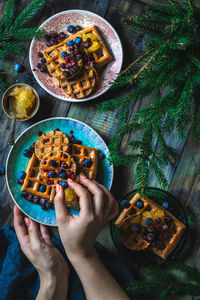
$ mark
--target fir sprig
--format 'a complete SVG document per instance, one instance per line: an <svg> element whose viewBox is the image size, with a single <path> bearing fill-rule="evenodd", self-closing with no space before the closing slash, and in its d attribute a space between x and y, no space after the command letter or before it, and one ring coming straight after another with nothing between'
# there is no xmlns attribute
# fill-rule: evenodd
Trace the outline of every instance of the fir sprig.
<svg viewBox="0 0 200 300"><path fill-rule="evenodd" d="M164 267L156 265L151 265L144 269L147 279L140 281L136 281L132 284L127 287L127 292L132 296L136 294L154 294L158 299L165 300L167 295L172 295L176 294L183 295L200 295L200 272L196 269L187 265L177 262L179 263L165 265ZM177 275L179 272L179 277L175 276L174 269L176 269ZM180 272L182 275L182 279L180 279Z"/></svg>
<svg viewBox="0 0 200 300"><path fill-rule="evenodd" d="M121 127L109 144L111 162L117 165L134 162L137 173L136 185L139 192L144 193L148 185L150 170L151 168L161 186L166 187L167 183L163 170L164 165L175 161L176 151L168 146L166 142L166 138L176 127L179 138L183 138L187 127L192 121L193 125L193 131L196 137L200 139L200 104L199 100L200 94L199 90L200 76L200 8L197 7L194 0L185 0L181 2L174 0L166 0L166 4L151 4L146 7L146 15L134 17L130 16L122 18L122 23L127 26L143 32L150 36L146 43L145 53L138 58L123 71L119 75L113 84L112 88L129 85L134 87L137 82L137 88L132 92L121 98L109 100L98 106L103 111L121 108L121 114L120 119L122 123ZM151 105L141 109L128 120L129 108L131 103L141 100L146 96L150 96L153 100ZM119 152L121 141L124 135L133 133L140 137L129 142L130 152L126 155ZM151 138L146 140L147 132L150 134Z"/></svg>
<svg viewBox="0 0 200 300"><path fill-rule="evenodd" d="M30 40L30 39L43 37L45 35L45 31L41 29L34 28L30 28L26 27L27 24L30 20L38 11L38 10L42 8L45 3L45 0L33 0L15 19L15 0L8 0L5 8L4 15L0 20L0 54L1 60L9 56L9 54L21 54L25 51L25 46L21 42L26 40ZM0 72L0 90L2 90L5 85L3 72Z"/></svg>

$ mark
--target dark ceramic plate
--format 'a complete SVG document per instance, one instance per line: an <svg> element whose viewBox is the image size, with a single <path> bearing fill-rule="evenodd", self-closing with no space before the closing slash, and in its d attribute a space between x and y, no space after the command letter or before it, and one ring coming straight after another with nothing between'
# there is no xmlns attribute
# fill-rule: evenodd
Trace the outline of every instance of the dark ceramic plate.
<svg viewBox="0 0 200 300"><path fill-rule="evenodd" d="M160 264L168 262L174 260L178 252L183 248L184 242L186 238L187 230L184 233L179 244L177 246L175 250L170 254L166 260L164 260L147 249L142 251L137 251L131 250L127 248L122 244L119 236L119 232L118 228L114 224L117 217L111 222L110 228L112 239L117 249L121 256L132 262L145 265L150 264ZM179 220L188 227L187 215L184 208L181 204L179 200L178 200L173 196L169 193L160 189L154 188L149 188L147 192L147 197L148 197L155 202L161 205L165 201L169 202L169 207L167 210L172 214ZM123 199L130 201L136 191L134 190L126 195ZM120 208L120 213L124 209Z"/></svg>

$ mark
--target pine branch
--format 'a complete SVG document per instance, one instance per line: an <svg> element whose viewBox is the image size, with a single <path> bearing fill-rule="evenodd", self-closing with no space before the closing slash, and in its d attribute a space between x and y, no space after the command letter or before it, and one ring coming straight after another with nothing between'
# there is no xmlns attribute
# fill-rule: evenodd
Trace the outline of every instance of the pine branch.
<svg viewBox="0 0 200 300"><path fill-rule="evenodd" d="M14 1L16 0L8 0L7 4L6 5L4 16L5 24L5 29L8 30L10 28L14 18L15 12L15 3Z"/></svg>
<svg viewBox="0 0 200 300"><path fill-rule="evenodd" d="M22 27L29 22L32 17L37 13L40 8L42 8L45 3L45 0L33 0L21 13L16 19L13 26L15 28Z"/></svg>
<svg viewBox="0 0 200 300"><path fill-rule="evenodd" d="M29 40L33 38L40 38L44 36L45 32L44 30L35 28L27 28L21 29L21 28L17 30L16 35L16 39L19 40Z"/></svg>

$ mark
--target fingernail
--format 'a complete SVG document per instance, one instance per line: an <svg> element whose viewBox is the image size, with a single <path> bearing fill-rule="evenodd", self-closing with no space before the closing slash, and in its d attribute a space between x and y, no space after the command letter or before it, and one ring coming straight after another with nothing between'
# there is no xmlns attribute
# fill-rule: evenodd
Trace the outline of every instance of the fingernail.
<svg viewBox="0 0 200 300"><path fill-rule="evenodd" d="M57 194L60 190L60 185L58 184L56 184L56 192Z"/></svg>
<svg viewBox="0 0 200 300"><path fill-rule="evenodd" d="M30 224L30 219L26 217L25 216L24 220L27 226L31 225Z"/></svg>
<svg viewBox="0 0 200 300"><path fill-rule="evenodd" d="M80 178L84 180L87 178L83 175L80 175Z"/></svg>
<svg viewBox="0 0 200 300"><path fill-rule="evenodd" d="M75 182L70 178L68 178L68 182L71 183Z"/></svg>

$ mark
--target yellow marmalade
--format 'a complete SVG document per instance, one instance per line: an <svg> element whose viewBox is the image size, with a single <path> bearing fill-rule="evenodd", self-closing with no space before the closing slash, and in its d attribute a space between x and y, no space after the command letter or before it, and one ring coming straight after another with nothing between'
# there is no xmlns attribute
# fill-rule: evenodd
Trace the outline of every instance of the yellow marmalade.
<svg viewBox="0 0 200 300"><path fill-rule="evenodd" d="M14 87L8 95L10 98L10 102L12 113L13 114L15 114L17 119L24 119L30 117L36 105L36 96L32 88L27 86L21 86L17 87L18 86Z"/></svg>

